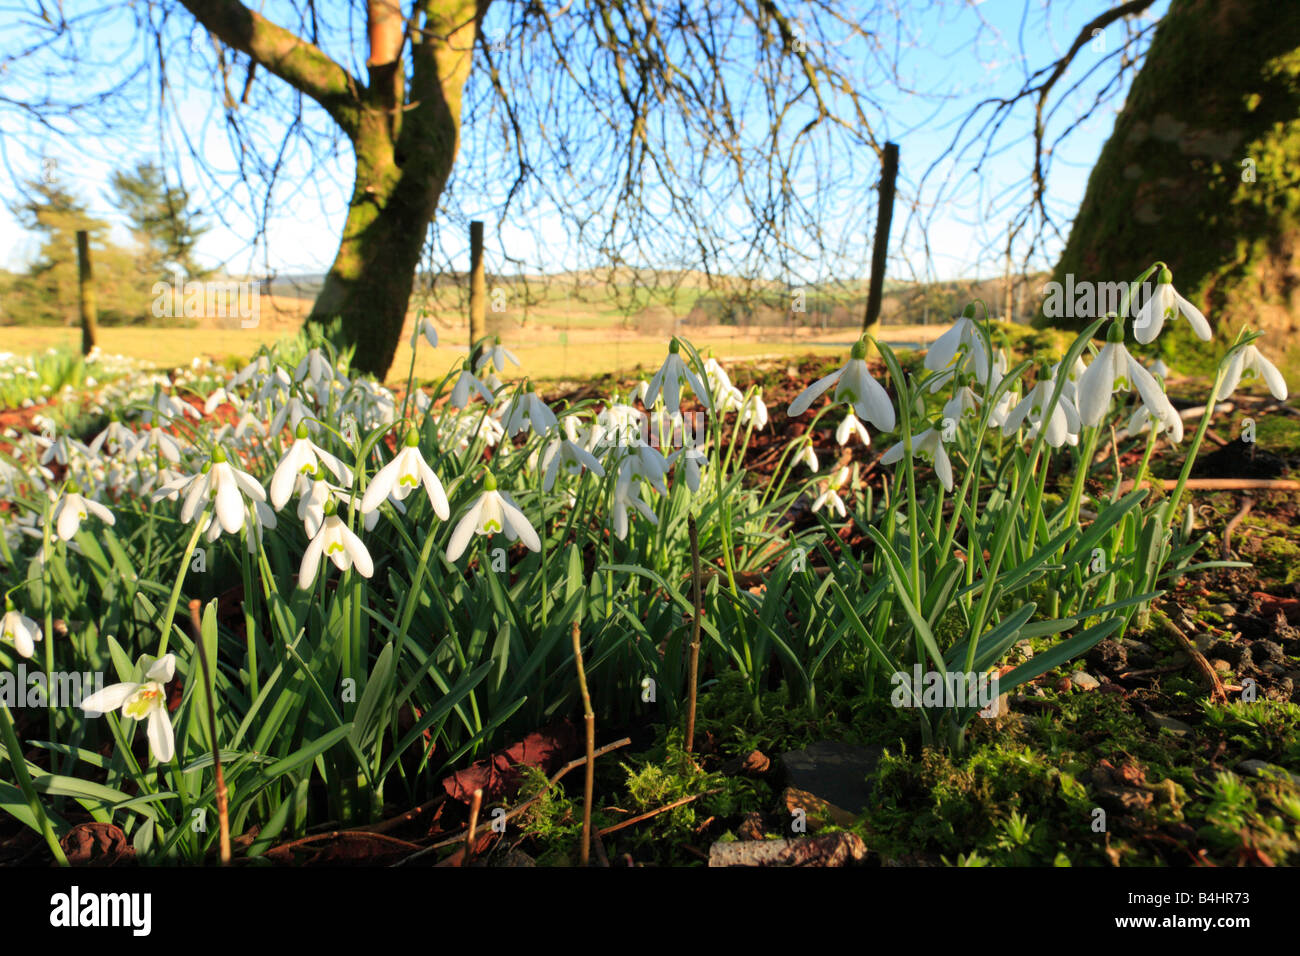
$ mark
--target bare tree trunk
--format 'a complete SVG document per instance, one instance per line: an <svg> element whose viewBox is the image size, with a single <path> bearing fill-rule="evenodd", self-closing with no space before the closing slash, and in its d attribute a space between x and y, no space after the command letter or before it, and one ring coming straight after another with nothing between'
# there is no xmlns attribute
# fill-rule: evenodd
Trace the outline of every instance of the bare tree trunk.
<svg viewBox="0 0 1300 956"><path fill-rule="evenodd" d="M409 20L403 16L399 0L367 0L368 86L316 47L234 0L181 0L188 10L216 37L319 103L352 141L357 173L339 249L307 321L328 324L338 319L343 343L355 345L354 368L383 377L388 371L400 338L424 239L453 166L459 146L462 91L471 66L476 36L489 0L415 0ZM403 50L409 38L412 69L408 85Z"/></svg>
<svg viewBox="0 0 1300 956"><path fill-rule="evenodd" d="M79 270L79 304L82 335L82 355L89 355L96 345L97 327L97 310L91 257L89 245L89 234L87 230L78 230L76 234Z"/></svg>
<svg viewBox="0 0 1300 956"><path fill-rule="evenodd" d="M1110 137L1099 158L1054 277L1062 286L1068 273L1077 281L1129 281L1158 258L1169 262L1175 286L1223 329L1246 322L1274 333L1263 343L1281 352L1300 324L1300 199L1295 170L1300 161L1300 16L1272 0L1172 0ZM1090 316L1055 319L1039 316L1040 323L1086 326Z"/></svg>
<svg viewBox="0 0 1300 956"><path fill-rule="evenodd" d="M471 221L470 226L470 249L471 253L469 303L469 344L472 350L486 334L486 285L483 250L484 224L480 221ZM471 354L471 361L476 361L477 355Z"/></svg>

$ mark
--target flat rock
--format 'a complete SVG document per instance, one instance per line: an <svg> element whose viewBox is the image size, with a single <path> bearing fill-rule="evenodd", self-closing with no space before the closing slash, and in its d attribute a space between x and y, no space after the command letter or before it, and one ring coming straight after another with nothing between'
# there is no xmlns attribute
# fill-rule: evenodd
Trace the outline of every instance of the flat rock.
<svg viewBox="0 0 1300 956"><path fill-rule="evenodd" d="M1148 711L1143 718L1148 725L1154 729L1164 729L1181 738L1191 733L1193 729L1190 725L1176 719L1158 713L1154 711Z"/></svg>
<svg viewBox="0 0 1300 956"><path fill-rule="evenodd" d="M868 777L874 773L883 752L881 747L863 747L832 741L818 741L803 749L782 753L780 760L788 786L812 794L837 807L854 814L863 812L868 804L873 789Z"/></svg>
<svg viewBox="0 0 1300 956"><path fill-rule="evenodd" d="M1284 780L1288 780L1294 785L1300 787L1300 775L1294 774L1280 767L1262 760L1252 759L1243 761L1238 765L1238 769L1252 776L1263 778L1273 777Z"/></svg>
<svg viewBox="0 0 1300 956"><path fill-rule="evenodd" d="M1081 690L1087 691L1097 689L1100 685L1100 681L1085 671L1080 670L1072 673L1071 678L1074 686Z"/></svg>
<svg viewBox="0 0 1300 956"><path fill-rule="evenodd" d="M856 833L839 832L821 836L793 839L743 841L714 843L710 848L708 867L785 867L818 866L835 867L852 865L865 859L868 847Z"/></svg>

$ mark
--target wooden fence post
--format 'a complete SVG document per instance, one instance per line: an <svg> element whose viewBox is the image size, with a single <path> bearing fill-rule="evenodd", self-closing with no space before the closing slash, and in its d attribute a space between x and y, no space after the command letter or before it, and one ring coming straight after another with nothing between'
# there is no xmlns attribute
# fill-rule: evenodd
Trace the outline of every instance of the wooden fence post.
<svg viewBox="0 0 1300 956"><path fill-rule="evenodd" d="M477 360L475 348L486 334L486 283L483 259L483 240L484 230L482 221L471 221L470 226L471 265L470 270L469 317L469 334L471 353L471 364Z"/></svg>
<svg viewBox="0 0 1300 956"><path fill-rule="evenodd" d="M82 334L82 355L87 355L93 350L96 344L97 327L96 322L96 303L89 243L89 235L87 230L78 230L76 234L79 269L79 305Z"/></svg>

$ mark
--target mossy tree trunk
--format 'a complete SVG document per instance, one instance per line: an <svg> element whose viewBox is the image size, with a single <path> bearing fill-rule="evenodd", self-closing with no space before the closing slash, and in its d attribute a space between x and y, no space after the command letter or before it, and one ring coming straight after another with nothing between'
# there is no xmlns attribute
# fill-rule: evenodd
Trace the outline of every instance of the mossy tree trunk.
<svg viewBox="0 0 1300 956"><path fill-rule="evenodd" d="M181 0L190 12L214 35L319 103L351 140L356 162L355 181L338 251L307 322L328 323L339 320L344 343L355 345L354 368L384 377L390 367L401 335L422 247L438 201L453 168L459 144L462 93L471 66L475 39L489 0L417 0L411 19L421 27L404 34L406 20L393 0L368 0L369 84L363 83L317 48L234 0ZM407 82L403 48L410 41L411 79Z"/></svg>
<svg viewBox="0 0 1300 956"><path fill-rule="evenodd" d="M1276 0L1173 0L1092 174L1054 278L1064 285L1067 273L1078 281L1129 281L1158 258L1169 263L1177 289L1202 308L1223 337L1245 322L1271 333L1265 342L1276 354L1288 347L1287 337L1300 326L1300 80L1300 11ZM1082 327L1090 317L1046 320Z"/></svg>

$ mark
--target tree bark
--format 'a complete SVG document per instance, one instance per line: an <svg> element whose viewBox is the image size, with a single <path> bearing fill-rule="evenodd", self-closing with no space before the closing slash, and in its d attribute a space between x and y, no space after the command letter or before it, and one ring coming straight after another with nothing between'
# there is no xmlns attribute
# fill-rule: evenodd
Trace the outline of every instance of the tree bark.
<svg viewBox="0 0 1300 956"><path fill-rule="evenodd" d="M1064 285L1069 273L1075 281L1128 282L1158 258L1168 262L1177 289L1204 310L1222 338L1245 322L1270 333L1261 344L1280 354L1300 324L1300 191L1295 170L1300 163L1300 15L1273 0L1172 0L1112 133L1097 162L1053 280ZM1049 318L1039 314L1037 323L1084 327L1093 316Z"/></svg>
<svg viewBox="0 0 1300 956"><path fill-rule="evenodd" d="M477 32L489 0L417 0L409 22L402 20L397 0L368 0L368 85L360 81L318 49L234 0L181 0L188 10L215 36L320 104L351 140L356 162L355 181L338 251L307 321L329 325L337 321L342 344L355 346L353 369L385 377L400 339L425 236L455 162L459 144L462 93L471 65ZM406 83L402 50L410 38L411 82Z"/></svg>

